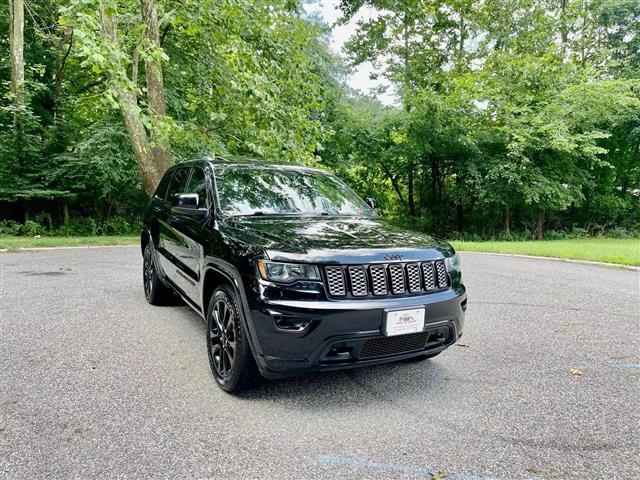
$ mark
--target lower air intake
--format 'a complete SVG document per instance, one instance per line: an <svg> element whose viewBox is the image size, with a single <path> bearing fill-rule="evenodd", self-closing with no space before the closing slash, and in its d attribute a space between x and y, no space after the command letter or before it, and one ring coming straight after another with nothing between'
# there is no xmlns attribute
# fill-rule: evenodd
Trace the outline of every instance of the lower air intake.
<svg viewBox="0 0 640 480"><path fill-rule="evenodd" d="M359 356L360 359L379 357L389 355L405 353L424 349L430 336L430 332L420 332L418 333L388 337L380 337L365 340Z"/></svg>

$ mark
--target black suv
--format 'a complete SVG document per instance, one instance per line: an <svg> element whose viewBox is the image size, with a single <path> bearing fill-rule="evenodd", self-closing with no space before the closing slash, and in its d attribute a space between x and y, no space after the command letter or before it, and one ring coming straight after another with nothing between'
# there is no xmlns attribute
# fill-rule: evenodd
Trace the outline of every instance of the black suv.
<svg viewBox="0 0 640 480"><path fill-rule="evenodd" d="M215 156L177 164L166 172L145 212L141 243L144 259L144 287L147 300L154 305L165 303L177 294L207 322L206 342L211 370L218 384L229 393L250 386L258 377L277 378L309 372L332 370L413 358L428 358L439 354L461 337L466 306L466 290L462 283L459 258L450 245L430 236L400 229L381 221L371 200L364 201L339 179L319 169Z"/></svg>

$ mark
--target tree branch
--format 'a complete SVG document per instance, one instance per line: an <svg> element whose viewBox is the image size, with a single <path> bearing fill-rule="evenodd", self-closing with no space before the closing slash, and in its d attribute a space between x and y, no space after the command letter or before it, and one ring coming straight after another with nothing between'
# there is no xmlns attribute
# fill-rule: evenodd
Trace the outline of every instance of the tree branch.
<svg viewBox="0 0 640 480"><path fill-rule="evenodd" d="M392 185L400 200L403 206L406 207L406 203L395 175L393 175L388 167L384 162L380 161L380 164L385 173L388 177L392 183Z"/></svg>
<svg viewBox="0 0 640 480"><path fill-rule="evenodd" d="M164 44L165 39L169 32L172 28L172 24L171 23L167 23L164 27L161 34L159 41L159 45L162 47Z"/></svg>
<svg viewBox="0 0 640 480"><path fill-rule="evenodd" d="M69 38L69 44L67 49L62 59L58 70L57 70L55 78L57 79L61 75L71 51L73 44L73 37L74 33L72 29Z"/></svg>
<svg viewBox="0 0 640 480"><path fill-rule="evenodd" d="M136 88L138 84L138 80L139 60L139 51L140 50L136 49L133 54L132 63L132 81L134 88Z"/></svg>

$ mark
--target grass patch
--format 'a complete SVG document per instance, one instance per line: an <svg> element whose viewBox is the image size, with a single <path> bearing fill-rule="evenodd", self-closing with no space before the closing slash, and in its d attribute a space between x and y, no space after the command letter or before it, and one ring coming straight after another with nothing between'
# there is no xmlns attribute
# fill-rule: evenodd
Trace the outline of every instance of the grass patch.
<svg viewBox="0 0 640 480"><path fill-rule="evenodd" d="M499 241L479 242L451 241L456 250L513 254L520 254L605 262L626 265L640 266L640 239L618 239L595 238L591 239L556 240L550 241ZM39 238L1 235L0 240L0 249L16 249L25 248L98 245L106 246L115 245L137 245L139 241L139 236L102 236L50 237L44 236Z"/></svg>
<svg viewBox="0 0 640 480"><path fill-rule="evenodd" d="M140 241L139 236L96 236L52 237L43 236L38 238L34 237L10 236L2 235L0 238L0 249L13 249L26 248L49 247L74 246L105 245L103 246L118 245L137 245Z"/></svg>
<svg viewBox="0 0 640 480"><path fill-rule="evenodd" d="M554 257L569 259L584 260L604 262L627 265L640 266L640 239L620 239L595 238L591 239L556 240L548 241L501 241L477 242L455 241L451 242L456 250L467 251L530 255Z"/></svg>

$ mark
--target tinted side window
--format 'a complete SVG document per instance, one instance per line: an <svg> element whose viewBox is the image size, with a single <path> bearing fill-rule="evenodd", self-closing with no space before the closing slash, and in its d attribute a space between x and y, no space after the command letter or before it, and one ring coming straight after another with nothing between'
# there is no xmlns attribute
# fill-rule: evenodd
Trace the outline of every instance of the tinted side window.
<svg viewBox="0 0 640 480"><path fill-rule="evenodd" d="M205 178L204 169L197 167L193 167L192 174L188 184L184 192L187 193L195 193L199 195L198 208L207 208L207 198L205 182Z"/></svg>
<svg viewBox="0 0 640 480"><path fill-rule="evenodd" d="M168 185L172 177L174 172L170 171L164 175L156 189L154 196L155 196L161 199L165 199Z"/></svg>
<svg viewBox="0 0 640 480"><path fill-rule="evenodd" d="M185 193L185 187L190 170L189 168L179 168L175 173L170 183L168 190L166 199L173 204L174 195L178 193Z"/></svg>

